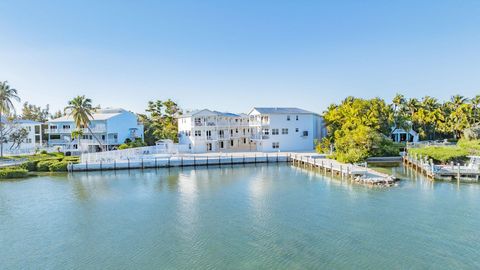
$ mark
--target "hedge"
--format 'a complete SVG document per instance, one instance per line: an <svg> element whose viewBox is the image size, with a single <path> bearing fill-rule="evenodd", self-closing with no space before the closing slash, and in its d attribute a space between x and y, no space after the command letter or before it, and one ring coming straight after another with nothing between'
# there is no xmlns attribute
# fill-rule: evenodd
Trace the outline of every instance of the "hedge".
<svg viewBox="0 0 480 270"><path fill-rule="evenodd" d="M67 171L67 167L69 163L68 161L60 161L62 162L58 162L52 163L49 167L49 171L54 172L62 172Z"/></svg>
<svg viewBox="0 0 480 270"><path fill-rule="evenodd" d="M0 169L0 179L5 179L20 178L24 178L28 176L28 172L26 169L20 168L3 168L5 169Z"/></svg>
<svg viewBox="0 0 480 270"><path fill-rule="evenodd" d="M27 161L21 165L21 167L29 171L37 171L37 166L40 161L38 160L30 160L28 161Z"/></svg>
<svg viewBox="0 0 480 270"><path fill-rule="evenodd" d="M50 165L54 164L55 163L59 163L59 161L57 160L43 160L39 162L38 162L37 166L37 170L40 171L49 171L50 169L49 170Z"/></svg>
<svg viewBox="0 0 480 270"><path fill-rule="evenodd" d="M62 161L71 162L76 163L74 162L78 162L80 161L80 157L78 156L68 156L64 157Z"/></svg>

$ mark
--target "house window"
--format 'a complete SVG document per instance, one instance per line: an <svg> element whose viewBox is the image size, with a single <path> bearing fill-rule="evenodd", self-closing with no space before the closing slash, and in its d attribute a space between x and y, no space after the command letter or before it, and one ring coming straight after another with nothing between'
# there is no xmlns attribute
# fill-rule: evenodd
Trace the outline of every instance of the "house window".
<svg viewBox="0 0 480 270"><path fill-rule="evenodd" d="M52 125L51 127L50 125L50 129L53 129L51 130L56 129L57 129L57 126L56 125Z"/></svg>
<svg viewBox="0 0 480 270"><path fill-rule="evenodd" d="M60 139L60 135L50 135L50 139L55 140L59 140Z"/></svg>
<svg viewBox="0 0 480 270"><path fill-rule="evenodd" d="M290 115L287 115L287 121L290 121Z"/></svg>
<svg viewBox="0 0 480 270"><path fill-rule="evenodd" d="M303 135L301 136L308 137L308 131L303 131Z"/></svg>
<svg viewBox="0 0 480 270"><path fill-rule="evenodd" d="M201 118L195 118L195 125L200 126L201 124Z"/></svg>
<svg viewBox="0 0 480 270"><path fill-rule="evenodd" d="M282 131L283 136L284 135L288 134L288 128L283 128Z"/></svg>
<svg viewBox="0 0 480 270"><path fill-rule="evenodd" d="M275 149L279 149L279 142L273 142L272 144L272 148Z"/></svg>
<svg viewBox="0 0 480 270"><path fill-rule="evenodd" d="M247 143L247 142L245 137L243 140L244 145L245 144Z"/></svg>
<svg viewBox="0 0 480 270"><path fill-rule="evenodd" d="M300 120L299 119L299 116L297 114L296 116L296 121Z"/></svg>
<svg viewBox="0 0 480 270"><path fill-rule="evenodd" d="M234 144L234 141L232 140L230 140L230 144L233 148Z"/></svg>
<svg viewBox="0 0 480 270"><path fill-rule="evenodd" d="M236 130L236 133L238 133L238 127Z"/></svg>
<svg viewBox="0 0 480 270"><path fill-rule="evenodd" d="M200 130L196 130L194 135L197 136L195 137L201 136L201 131Z"/></svg>
<svg viewBox="0 0 480 270"><path fill-rule="evenodd" d="M264 136L265 135L269 135L269 129L263 129Z"/></svg>
<svg viewBox="0 0 480 270"><path fill-rule="evenodd" d="M279 129L272 129L272 135L278 135L279 133Z"/></svg>
<svg viewBox="0 0 480 270"><path fill-rule="evenodd" d="M220 148L223 149L224 147L224 143L222 140L220 143Z"/></svg>
<svg viewBox="0 0 480 270"><path fill-rule="evenodd" d="M299 132L299 128L297 128L296 127L295 132Z"/></svg>
<svg viewBox="0 0 480 270"><path fill-rule="evenodd" d="M63 125L62 128L65 129L70 129L70 125Z"/></svg>

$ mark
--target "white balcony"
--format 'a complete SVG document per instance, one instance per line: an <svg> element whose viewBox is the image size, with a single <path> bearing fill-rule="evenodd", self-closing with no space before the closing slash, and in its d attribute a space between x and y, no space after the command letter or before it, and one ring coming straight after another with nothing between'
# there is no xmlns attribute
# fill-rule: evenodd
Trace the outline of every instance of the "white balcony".
<svg viewBox="0 0 480 270"><path fill-rule="evenodd" d="M48 134L69 134L78 129L70 128L68 129L47 129L46 132ZM83 128L80 130L84 133L82 134L89 134L91 129L91 132L96 133L106 133L107 131L106 127L102 126L104 127L94 127L89 130L88 128Z"/></svg>
<svg viewBox="0 0 480 270"><path fill-rule="evenodd" d="M253 140L265 140L269 139L269 135L254 134L256 135L251 135L250 139L251 138Z"/></svg>

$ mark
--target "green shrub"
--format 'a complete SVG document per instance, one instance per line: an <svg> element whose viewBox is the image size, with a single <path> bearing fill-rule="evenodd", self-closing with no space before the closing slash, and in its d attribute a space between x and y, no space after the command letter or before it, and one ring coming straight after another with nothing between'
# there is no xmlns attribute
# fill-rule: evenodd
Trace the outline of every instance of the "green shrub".
<svg viewBox="0 0 480 270"><path fill-rule="evenodd" d="M59 163L59 161L57 160L45 160L38 162L37 166L37 170L40 171L49 171L50 169L49 170L50 165L54 164L55 163Z"/></svg>
<svg viewBox="0 0 480 270"><path fill-rule="evenodd" d="M49 153L45 150L43 150L39 152L41 153L39 154L47 154Z"/></svg>
<svg viewBox="0 0 480 270"><path fill-rule="evenodd" d="M0 179L6 179L19 178L23 178L28 176L28 171L25 169L17 167L13 167L15 168L6 168L0 169Z"/></svg>
<svg viewBox="0 0 480 270"><path fill-rule="evenodd" d="M458 141L457 146L458 146L465 149L469 151L470 154L480 154L480 139L476 140L468 140L462 139Z"/></svg>
<svg viewBox="0 0 480 270"><path fill-rule="evenodd" d="M456 146L428 146L426 147L409 149L409 154L416 154L417 156L422 155L423 157L427 157L433 159L434 163L439 164L437 163L446 164L452 162L458 163L456 162L462 162L466 161L468 154L469 156L469 151L464 148Z"/></svg>
<svg viewBox="0 0 480 270"><path fill-rule="evenodd" d="M120 150L122 150L127 149L132 147L128 144L124 144L126 143L122 144L117 148Z"/></svg>
<svg viewBox="0 0 480 270"><path fill-rule="evenodd" d="M35 171L37 170L37 166L39 162L39 160L29 160L27 161L21 165L21 167L29 171Z"/></svg>
<svg viewBox="0 0 480 270"><path fill-rule="evenodd" d="M74 163L78 163L80 161L80 157L78 156L67 156L65 157L64 157L62 161L70 162Z"/></svg>
<svg viewBox="0 0 480 270"><path fill-rule="evenodd" d="M54 172L63 172L67 171L67 167L70 162L64 161L60 161L62 162L56 162L49 165L49 171Z"/></svg>

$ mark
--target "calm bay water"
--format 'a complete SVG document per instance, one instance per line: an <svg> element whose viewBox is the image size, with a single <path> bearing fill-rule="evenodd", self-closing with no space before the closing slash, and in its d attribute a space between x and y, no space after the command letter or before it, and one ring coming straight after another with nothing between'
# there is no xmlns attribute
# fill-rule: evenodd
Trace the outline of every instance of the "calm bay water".
<svg viewBox="0 0 480 270"><path fill-rule="evenodd" d="M252 166L170 169L110 172L38 177L22 181L0 182L0 269L320 269L471 269L480 268L480 184L433 183L405 172L403 168L391 169L405 179L395 188L370 188L334 179L287 165L271 165L265 166Z"/></svg>

